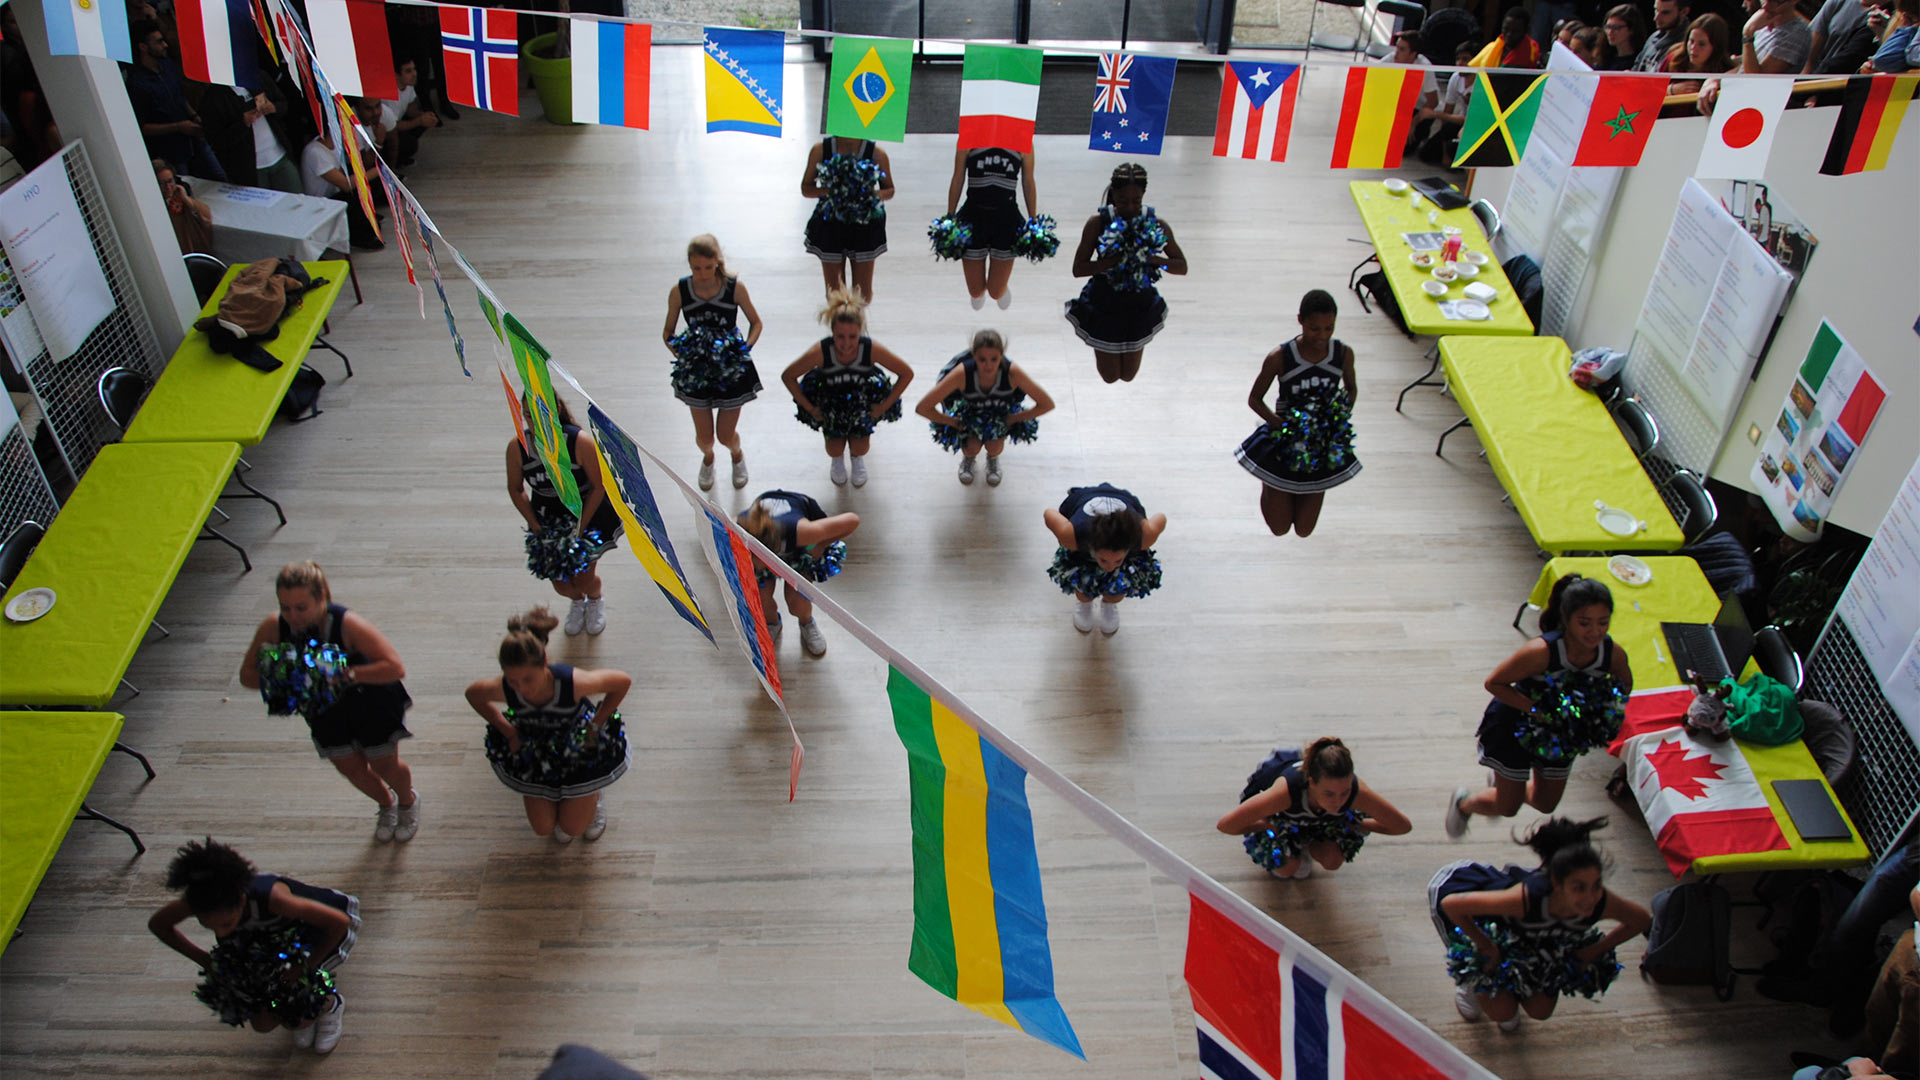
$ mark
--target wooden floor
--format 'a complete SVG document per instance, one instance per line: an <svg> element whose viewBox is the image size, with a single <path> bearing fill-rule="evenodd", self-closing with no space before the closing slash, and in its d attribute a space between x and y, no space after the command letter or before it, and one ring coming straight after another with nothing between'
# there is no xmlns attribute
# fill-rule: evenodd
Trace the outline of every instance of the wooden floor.
<svg viewBox="0 0 1920 1080"><path fill-rule="evenodd" d="M324 414L249 451L256 482L286 498L289 525L238 502L230 530L262 568L248 576L219 544L197 548L160 616L174 634L139 653L125 739L153 756L157 781L116 755L97 781L93 805L140 827L154 850L136 860L118 832L77 823L0 967L0 1071L9 1076L532 1077L560 1041L590 1042L655 1077L1192 1077L1198 1067L1182 970L1186 897L1044 790L1032 796L1060 995L1090 1057L1084 1064L943 999L904 970L912 913L906 768L888 715L882 662L831 627L826 657L807 659L793 633L780 647L787 698L808 750L797 802L785 803L786 732L730 640L715 649L678 620L625 552L607 559L608 632L559 645L559 659L628 669L633 769L609 794L613 823L602 841L559 848L528 833L518 799L491 776L462 687L489 672L506 616L550 596L523 570L518 521L502 490L507 416L470 288L450 282L475 377L460 376L429 286L424 322L392 249L357 259L368 302L335 312L332 335L360 373L345 383L327 353ZM833 488L816 438L775 392L747 408L742 425L754 484L724 503L784 485L863 516L835 597L1049 763L1285 923L1498 1073L1514 1077L1781 1077L1790 1047L1828 1047L1821 1017L1800 1007L1643 984L1631 968L1611 994L1511 1036L1457 1018L1424 904L1424 883L1449 859L1521 859L1499 825L1449 843L1439 813L1452 786L1481 781L1472 740L1486 671L1522 642L1507 622L1540 571L1534 549L1468 437L1436 459L1432 440L1459 412L1431 389L1394 414L1393 393L1424 366L1420 350L1352 302L1345 275L1365 253L1343 175L1326 171L1339 73L1310 72L1289 166L1214 161L1204 140L1170 140L1148 192L1187 250L1194 273L1163 283L1172 316L1134 384L1105 386L1059 312L1075 290L1066 256L1015 273L1011 311L970 311L957 268L926 255L921 224L943 209L953 139L928 135L894 148L893 252L880 261L873 334L930 377L978 326L992 325L1059 403L1036 445L1009 451L1004 485L963 487L917 421L881 432L865 490ZM715 231L769 324L757 352L765 382L818 336L819 270L801 250L800 178L821 72L791 66L787 139L703 134L695 53L658 51L653 132L564 127L473 113L429 137L408 182L502 297L629 430L691 475L698 461L656 337L688 236ZM194 969L146 933L171 847L207 833L235 844L262 866L358 894L366 924L345 971L346 1036L330 1060L218 1024L191 996ZM272 567L309 556L327 566L338 599L371 618L399 646L415 701L408 745L426 821L409 846L372 843L372 807L314 756L299 722L270 717L233 675L256 620L273 609ZM1290 335L1300 293L1333 289L1358 360L1360 477L1334 493L1311 540L1270 538L1256 511L1259 486L1230 456L1256 420L1242 402L1265 351ZM1271 882L1212 826L1268 747L1325 733L1347 738L1368 781L1414 816L1413 836L1377 839L1342 873ZM1125 607L1117 636L1079 635L1043 570L1053 547L1040 516L1070 485L1109 479L1169 516L1162 591ZM1606 758L1577 767L1565 811L1611 813L1609 887L1643 901L1672 881L1639 821L1605 800ZM1062 136L1040 145L1040 202L1072 237L1117 161ZM662 504L697 590L715 596L684 507Z"/></svg>

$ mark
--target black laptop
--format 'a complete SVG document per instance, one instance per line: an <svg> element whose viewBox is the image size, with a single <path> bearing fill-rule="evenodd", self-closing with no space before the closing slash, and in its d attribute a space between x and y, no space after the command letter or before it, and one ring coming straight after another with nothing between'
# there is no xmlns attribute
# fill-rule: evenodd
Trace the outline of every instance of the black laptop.
<svg viewBox="0 0 1920 1080"><path fill-rule="evenodd" d="M1443 177L1436 175L1412 181L1411 185L1417 192L1431 201L1441 210L1457 209L1469 205L1469 199Z"/></svg>
<svg viewBox="0 0 1920 1080"><path fill-rule="evenodd" d="M1662 629L1672 653L1676 670L1684 676L1690 670L1713 684L1727 678L1736 678L1751 656L1754 634L1736 597L1725 600L1714 624L1701 624L1662 622Z"/></svg>

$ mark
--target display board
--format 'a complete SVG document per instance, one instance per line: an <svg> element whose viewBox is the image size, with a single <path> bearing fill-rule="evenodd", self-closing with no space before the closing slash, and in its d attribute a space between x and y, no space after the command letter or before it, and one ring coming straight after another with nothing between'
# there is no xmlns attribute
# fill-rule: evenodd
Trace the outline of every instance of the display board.
<svg viewBox="0 0 1920 1080"><path fill-rule="evenodd" d="M1881 690L1916 743L1920 745L1920 458L1916 461L1836 606L1836 617L1844 621Z"/></svg>
<svg viewBox="0 0 1920 1080"><path fill-rule="evenodd" d="M1851 473L1887 397L1887 388L1829 321L1823 320L1763 441L1749 478L1786 534L1805 543L1818 539L1837 492Z"/></svg>

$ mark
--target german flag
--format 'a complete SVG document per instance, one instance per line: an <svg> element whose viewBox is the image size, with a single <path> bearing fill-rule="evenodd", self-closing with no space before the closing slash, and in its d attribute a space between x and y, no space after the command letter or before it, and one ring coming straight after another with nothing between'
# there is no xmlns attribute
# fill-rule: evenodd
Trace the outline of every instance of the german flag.
<svg viewBox="0 0 1920 1080"><path fill-rule="evenodd" d="M1912 74L1854 77L1848 81L1839 115L1820 172L1827 175L1843 175L1884 169L1908 105L1920 84L1920 75Z"/></svg>

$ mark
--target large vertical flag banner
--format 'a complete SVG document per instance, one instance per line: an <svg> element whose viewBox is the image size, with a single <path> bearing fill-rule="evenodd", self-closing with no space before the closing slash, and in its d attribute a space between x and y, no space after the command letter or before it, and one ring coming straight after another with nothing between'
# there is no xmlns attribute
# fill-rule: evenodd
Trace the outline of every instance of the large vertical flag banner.
<svg viewBox="0 0 1920 1080"><path fill-rule="evenodd" d="M572 22L572 118L574 122L647 129L650 121L650 56L652 32L651 25L603 21L574 17Z"/></svg>
<svg viewBox="0 0 1920 1080"><path fill-rule="evenodd" d="M781 31L735 30L707 27L703 36L707 132L736 131L779 138L782 124L784 61L784 36Z"/></svg>
<svg viewBox="0 0 1920 1080"><path fill-rule="evenodd" d="M500 316L502 329L528 400L530 425L536 454L546 469L560 498L572 514L579 516L582 505L581 496L572 477L572 449L560 423L555 394L548 369L550 354L510 312L501 312Z"/></svg>
<svg viewBox="0 0 1920 1080"><path fill-rule="evenodd" d="M385 5L379 0L308 0L307 7L315 57L339 93L351 96L372 96L386 101L399 98L392 51L385 18ZM295 46L287 44L288 52L296 51Z"/></svg>
<svg viewBox="0 0 1920 1080"><path fill-rule="evenodd" d="M340 136L336 141L336 151L344 157L362 210L370 227L375 231L376 239L380 237L378 217L369 184L363 153L363 145L358 121L344 97L336 94L332 97L338 114Z"/></svg>
<svg viewBox="0 0 1920 1080"><path fill-rule="evenodd" d="M895 142L904 141L912 67L912 42L904 40L843 37L833 38L832 66L827 81L826 135Z"/></svg>
<svg viewBox="0 0 1920 1080"><path fill-rule="evenodd" d="M1623 75L1602 75L1599 80L1573 163L1577 166L1633 167L1639 163L1667 91L1668 79Z"/></svg>
<svg viewBox="0 0 1920 1080"><path fill-rule="evenodd" d="M183 74L188 78L200 82L242 87L257 91L262 89L254 42L255 34L250 0L176 0L175 9Z"/></svg>
<svg viewBox="0 0 1920 1080"><path fill-rule="evenodd" d="M1791 91L1791 79L1768 77L1730 77L1721 79L1721 88L1694 176L1703 179L1756 179L1763 176L1768 157Z"/></svg>
<svg viewBox="0 0 1920 1080"><path fill-rule="evenodd" d="M1920 85L1920 74L1884 74L1847 80L1840 113L1819 172L1829 175L1843 175L1884 169L1908 107Z"/></svg>
<svg viewBox="0 0 1920 1080"><path fill-rule="evenodd" d="M1213 156L1285 162L1300 80L1298 65L1235 60L1224 65L1223 82L1216 123Z"/></svg>
<svg viewBox="0 0 1920 1080"><path fill-rule="evenodd" d="M1492 74L1482 71L1477 76L1462 129L1454 168L1512 167L1521 161L1543 98L1547 75Z"/></svg>
<svg viewBox="0 0 1920 1080"><path fill-rule="evenodd" d="M290 72L296 79L310 107L315 130L326 130L329 126L325 119L329 111L322 106L312 66L312 59L296 20L282 4L275 3L272 11L276 36L285 55L290 58Z"/></svg>
<svg viewBox="0 0 1920 1080"><path fill-rule="evenodd" d="M42 8L46 24L49 52L53 55L86 55L133 63L133 51L125 0L46 0Z"/></svg>
<svg viewBox="0 0 1920 1080"><path fill-rule="evenodd" d="M1177 60L1126 53L1100 53L1095 80L1095 93L1088 148L1108 152L1159 156L1164 144Z"/></svg>
<svg viewBox="0 0 1920 1080"><path fill-rule="evenodd" d="M1331 163L1331 168L1398 168L1425 71L1383 66L1350 67Z"/></svg>
<svg viewBox="0 0 1920 1080"><path fill-rule="evenodd" d="M441 24L446 93L455 103L518 116L518 63L517 15L510 10L441 6L439 10Z"/></svg>
<svg viewBox="0 0 1920 1080"><path fill-rule="evenodd" d="M1736 741L1706 743L1695 740L1682 729L1669 729L1636 736L1626 741L1623 750L1630 784L1650 830L1676 878L1685 874L1696 857L1787 849L1789 845Z"/></svg>
<svg viewBox="0 0 1920 1080"><path fill-rule="evenodd" d="M675 612L712 641L712 632L680 565L646 476L636 443L596 404L589 404L589 418L605 475L617 493L612 506L625 526L626 535L637 558Z"/></svg>
<svg viewBox="0 0 1920 1080"><path fill-rule="evenodd" d="M890 668L888 687L896 730L908 753L914 869L914 929L908 969L934 989L965 1006L1083 1058L1081 1045L1054 993L1050 947L1030 810L1025 795L1026 772L897 668Z"/></svg>
<svg viewBox="0 0 1920 1080"><path fill-rule="evenodd" d="M960 149L998 147L1024 153L1032 151L1044 52L1038 49L974 44L967 44L963 58L958 143Z"/></svg>

